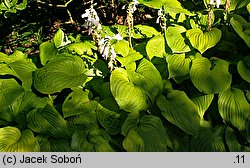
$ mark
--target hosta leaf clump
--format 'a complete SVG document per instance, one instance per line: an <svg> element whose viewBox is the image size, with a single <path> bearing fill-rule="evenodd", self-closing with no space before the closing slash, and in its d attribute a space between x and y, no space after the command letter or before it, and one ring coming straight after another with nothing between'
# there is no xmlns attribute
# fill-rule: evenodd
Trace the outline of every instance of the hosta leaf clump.
<svg viewBox="0 0 250 168"><path fill-rule="evenodd" d="M144 116L140 117L137 115L130 115L126 120L122 128L122 133L125 137L124 142L123 140L123 145L126 150L130 152L160 152L167 151L167 135L164 127L161 121L158 117L151 115L142 115Z"/></svg>
<svg viewBox="0 0 250 168"><path fill-rule="evenodd" d="M22 132L17 128L16 127L6 126L8 127L0 128L0 151L3 152L38 152L40 151L40 147L32 131L27 129Z"/></svg>
<svg viewBox="0 0 250 168"><path fill-rule="evenodd" d="M229 68L229 63L226 61L220 59L216 59L211 62L206 58L202 57L201 58L197 58L192 61L192 65L190 70L190 74L191 80L196 88L201 92L208 94L220 93L226 90L230 87L232 81L232 77L228 70Z"/></svg>
<svg viewBox="0 0 250 168"><path fill-rule="evenodd" d="M85 73L85 69L84 64L81 58L74 56L65 56L67 57L62 57L51 61L44 66L43 68L37 69L34 73L34 87L40 92L46 94L50 94L61 91L62 89L74 87L79 86L83 84L87 78L87 76L83 73Z"/></svg>

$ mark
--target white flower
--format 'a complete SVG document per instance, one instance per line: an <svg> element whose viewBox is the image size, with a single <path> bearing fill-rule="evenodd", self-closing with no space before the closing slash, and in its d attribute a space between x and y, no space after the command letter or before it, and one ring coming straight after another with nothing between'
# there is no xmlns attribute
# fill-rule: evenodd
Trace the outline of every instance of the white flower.
<svg viewBox="0 0 250 168"><path fill-rule="evenodd" d="M160 22L160 20L163 16L164 15L162 11L162 8L158 10L158 16L156 22L158 25Z"/></svg>
<svg viewBox="0 0 250 168"><path fill-rule="evenodd" d="M138 0L133 0L132 3L132 10L131 10L133 14L137 9L137 7L135 7L139 4Z"/></svg>
<svg viewBox="0 0 250 168"><path fill-rule="evenodd" d="M210 0L210 4L213 5L215 4L218 9L221 3L221 0Z"/></svg>
<svg viewBox="0 0 250 168"><path fill-rule="evenodd" d="M117 34L113 37L111 38L114 39L115 39L119 41L123 39L119 33Z"/></svg>

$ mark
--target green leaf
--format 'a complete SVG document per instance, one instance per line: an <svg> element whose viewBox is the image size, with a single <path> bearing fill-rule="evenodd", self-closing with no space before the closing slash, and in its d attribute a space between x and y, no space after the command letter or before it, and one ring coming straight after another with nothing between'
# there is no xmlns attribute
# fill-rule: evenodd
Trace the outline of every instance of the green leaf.
<svg viewBox="0 0 250 168"><path fill-rule="evenodd" d="M211 63L207 58L201 57L202 58L197 58L192 61L192 65L191 67L190 74L191 80L195 87L201 92L208 94L214 94L222 92L226 90L230 87L232 81L232 77L230 73L228 71L229 67L229 63L226 61L219 59L214 58Z"/></svg>
<svg viewBox="0 0 250 168"><path fill-rule="evenodd" d="M148 56L150 60L155 56L156 57L163 57L163 56L165 52L165 40L163 36L161 35L157 35L159 36L155 36L149 40L146 46L146 51Z"/></svg>
<svg viewBox="0 0 250 168"><path fill-rule="evenodd" d="M191 151L194 152L225 152L225 147L223 139L223 136L225 128L221 126L217 126L213 128L211 128L208 122L204 121L202 124L200 129L198 135L192 137L190 143Z"/></svg>
<svg viewBox="0 0 250 168"><path fill-rule="evenodd" d="M122 133L125 137L124 141L123 142L123 147L129 152L160 152L167 151L167 138L166 131L161 121L158 117L151 115L143 115L142 117L138 117L138 115L130 115L126 120L122 127Z"/></svg>
<svg viewBox="0 0 250 168"><path fill-rule="evenodd" d="M121 68L118 68L111 72L110 83L111 92L120 108L126 111L131 112L135 112L144 111L149 107L150 101L147 96L143 89L135 85L129 80L128 76L127 71Z"/></svg>
<svg viewBox="0 0 250 168"><path fill-rule="evenodd" d="M182 34L187 31L186 30L183 26L179 26L177 25L175 26L169 26L166 31L165 34L168 45L174 53L183 53L191 51L190 47L185 43L185 39Z"/></svg>
<svg viewBox="0 0 250 168"><path fill-rule="evenodd" d="M202 53L203 53L208 49L213 47L220 41L222 34L220 30L216 28L212 28L211 31L210 31L203 33L202 30L198 29L199 28L195 28L193 29L187 30L186 35L189 40L190 41L192 46L197 49Z"/></svg>
<svg viewBox="0 0 250 168"><path fill-rule="evenodd" d="M242 78L246 81L250 83L250 67L249 68L247 63L244 62L246 61L239 61L237 65L237 68L238 72ZM250 56L248 59L250 60ZM250 65L250 61L249 64Z"/></svg>
<svg viewBox="0 0 250 168"><path fill-rule="evenodd" d="M0 152L38 152L40 151L40 147L32 132L33 131L28 130L28 129L22 132L17 128L16 127L6 126L8 127L0 128Z"/></svg>
<svg viewBox="0 0 250 168"><path fill-rule="evenodd" d="M15 8L19 10L24 10L26 8L27 4L27 0L23 0L23 2L22 3L16 4Z"/></svg>
<svg viewBox="0 0 250 168"><path fill-rule="evenodd" d="M228 127L227 127L225 132L225 136L226 144L228 147L230 152L248 152L250 151L250 147L247 147L242 145L238 142L237 137L232 128Z"/></svg>
<svg viewBox="0 0 250 168"><path fill-rule="evenodd" d="M68 135L67 129L66 122L61 116L55 108L48 104L43 108L40 108L30 111L27 116L28 127L35 132L40 133L47 135L49 135L55 137L67 137Z"/></svg>
<svg viewBox="0 0 250 168"><path fill-rule="evenodd" d="M158 106L161 110L164 117L173 124L177 126L188 134L195 135L197 134L200 127L200 123L201 119L198 112L198 108L187 96L184 91L173 90L172 92L168 93L167 97L166 97L162 95L157 98L156 102Z"/></svg>
<svg viewBox="0 0 250 168"><path fill-rule="evenodd" d="M122 113L120 114L114 111L112 111L106 108L101 105L98 105L97 111L96 111L98 119L98 120L100 123L110 135L115 135L121 132L121 128L126 118L126 114L124 113Z"/></svg>
<svg viewBox="0 0 250 168"><path fill-rule="evenodd" d="M233 89L228 89L228 90L219 94L218 104L218 108L221 115L225 122L230 124L231 125L232 125L240 130L244 130L247 126L247 120L249 116L250 118L250 104L248 103L244 94L242 90L235 88L231 88Z"/></svg>
<svg viewBox="0 0 250 168"><path fill-rule="evenodd" d="M93 55L92 49L96 49L97 48L92 45L94 44L91 44L91 43L87 41L88 42L82 42L70 44L65 48L70 49L68 50L73 51L77 53L79 55L81 55L86 54L91 56L92 55Z"/></svg>
<svg viewBox="0 0 250 168"><path fill-rule="evenodd" d="M155 28L150 26L144 25L138 24L140 25L135 25L134 28L134 32L132 37L136 39L146 38L150 38L154 36L160 35L160 31L159 33Z"/></svg>
<svg viewBox="0 0 250 168"><path fill-rule="evenodd" d="M110 152L114 151L110 145L109 143L109 139L107 139L107 138L104 131L100 129L98 129L94 128L89 130L83 131L78 131L73 134L71 144L71 148L76 151L83 152Z"/></svg>
<svg viewBox="0 0 250 168"><path fill-rule="evenodd" d="M206 111L209 107L213 100L214 96L214 94L212 94L204 95L200 93L201 94L192 94L192 96L191 100L196 104L198 108L198 112L201 118L203 118L204 115Z"/></svg>
<svg viewBox="0 0 250 168"><path fill-rule="evenodd" d="M163 0L164 2L164 10L167 14L168 13L174 14L181 13L191 16L196 15L194 14L193 14L186 9L182 7L181 3L177 0Z"/></svg>
<svg viewBox="0 0 250 168"><path fill-rule="evenodd" d="M65 36L64 32L59 28L57 32L55 34L52 40L56 48L59 48L64 46L70 43L72 43L68 40L67 36Z"/></svg>
<svg viewBox="0 0 250 168"><path fill-rule="evenodd" d="M51 94L62 90L62 89L74 87L82 85L86 80L87 78L88 77L84 74L85 70L84 63L82 59L78 57L74 56L70 57L63 57L53 60L46 64L43 68L37 69L34 73L34 87L40 92L46 94Z"/></svg>
<svg viewBox="0 0 250 168"><path fill-rule="evenodd" d="M247 25L243 23L246 22L243 17L240 21L238 17L237 18L233 17L230 19L230 23L233 28L237 33L245 42L250 49L250 26L249 26L250 24ZM242 24L242 20L244 20L244 21Z"/></svg>
<svg viewBox="0 0 250 168"><path fill-rule="evenodd" d="M186 54L175 54L173 55L168 55L166 58L168 64L169 78L177 77L180 76L184 76L188 74L189 72L189 71L191 64L191 60L190 58L186 58L185 55Z"/></svg>
<svg viewBox="0 0 250 168"><path fill-rule="evenodd" d="M53 43L49 42L44 42L39 46L40 56L40 60L42 65L44 65L50 60L56 57L56 55L58 51L56 47Z"/></svg>
<svg viewBox="0 0 250 168"><path fill-rule="evenodd" d="M23 118L26 119L26 113L34 109L33 104L34 101L36 101L36 96L33 92L27 91L25 92L19 93L18 97L9 105L1 108L0 111L0 118L5 120L8 121L13 121L18 117L21 117L18 115L24 115ZM19 123L22 124L26 124L25 119L24 121L25 123ZM20 121L21 118L19 118Z"/></svg>
<svg viewBox="0 0 250 168"><path fill-rule="evenodd" d="M137 52L134 50L130 48L128 51L129 52L127 56L125 57L116 57L116 58L122 65L122 67L126 66L136 61L141 59L142 57L143 59L143 55L138 52Z"/></svg>
<svg viewBox="0 0 250 168"><path fill-rule="evenodd" d="M19 78L22 82L22 87L27 90L31 90L31 87L33 82L32 73L37 69L34 63L33 63L29 61L21 60L19 60L9 64L9 68L10 66L14 72L14 74L13 75Z"/></svg>
<svg viewBox="0 0 250 168"><path fill-rule="evenodd" d="M62 106L62 109L64 118L71 116L83 114L83 115L87 113L91 113L95 111L97 107L98 102L94 100L90 100L89 97L89 91L84 91L80 89L74 91L68 95Z"/></svg>
<svg viewBox="0 0 250 168"><path fill-rule="evenodd" d="M130 51L129 43L127 41L123 40L122 40L118 42L113 45L114 49L116 53L122 55L124 57L128 56L128 55Z"/></svg>
<svg viewBox="0 0 250 168"><path fill-rule="evenodd" d="M0 79L0 106L2 109L7 106L11 104L24 90L14 79Z"/></svg>
<svg viewBox="0 0 250 168"><path fill-rule="evenodd" d="M161 75L152 63L146 59L142 59L139 64L135 72L133 71L128 70L128 76L131 82L137 86L143 89L147 95L148 95L152 102L154 102L155 98L160 94L163 88L163 85Z"/></svg>

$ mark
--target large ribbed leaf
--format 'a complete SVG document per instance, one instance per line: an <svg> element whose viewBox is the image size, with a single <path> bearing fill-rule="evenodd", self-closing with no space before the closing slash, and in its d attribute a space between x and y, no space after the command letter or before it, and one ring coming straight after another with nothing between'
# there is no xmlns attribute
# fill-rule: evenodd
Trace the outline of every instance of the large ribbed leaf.
<svg viewBox="0 0 250 168"><path fill-rule="evenodd" d="M27 116L28 127L32 130L38 133L43 133L41 134L49 135L55 137L67 137L68 133L67 134L67 129L66 122L56 110L55 108L48 104L43 108L40 108L30 111Z"/></svg>
<svg viewBox="0 0 250 168"><path fill-rule="evenodd" d="M230 23L231 25L238 34L245 42L250 49L250 24L248 23L247 25L243 23L248 21L245 21L244 18L241 19L234 17L233 16L230 20ZM243 19L244 20L244 21L241 20Z"/></svg>
<svg viewBox="0 0 250 168"><path fill-rule="evenodd" d="M146 46L146 51L148 56L150 60L154 57L163 57L163 56L165 52L165 40L163 36L164 35L157 35L159 36L155 36L149 40Z"/></svg>
<svg viewBox="0 0 250 168"><path fill-rule="evenodd" d="M138 52L137 52L134 50L130 48L128 51L128 55L127 55L124 57L116 57L116 58L122 65L122 67L126 66L134 62L143 58L143 55Z"/></svg>
<svg viewBox="0 0 250 168"><path fill-rule="evenodd" d="M26 116L25 113L29 112L29 111L34 109L34 107L32 105L33 102L36 101L36 95L32 92L29 91L25 92L20 93L20 95L9 105L1 108L0 111L0 118L5 120L8 121L12 121L16 119L20 113L23 113L25 116L23 117L27 117ZM22 123L20 124L24 124L26 123Z"/></svg>
<svg viewBox="0 0 250 168"><path fill-rule="evenodd" d="M123 126L122 127L122 133L125 137L124 141L123 142L123 147L129 152L158 152L167 151L167 138L166 131L161 121L158 117L151 115L142 115L144 116L140 117L137 115L130 115L126 120Z"/></svg>
<svg viewBox="0 0 250 168"><path fill-rule="evenodd" d="M214 94L205 95L199 94L194 95L193 93L191 100L198 106L198 112L201 118L203 118L204 115L206 111L209 107L212 102L213 98L214 98Z"/></svg>
<svg viewBox="0 0 250 168"><path fill-rule="evenodd" d="M122 40L118 42L113 45L114 49L116 53L122 55L124 57L126 57L129 53L130 51L129 42L125 40Z"/></svg>
<svg viewBox="0 0 250 168"><path fill-rule="evenodd" d="M39 46L40 56L40 60L42 65L44 65L50 60L56 57L56 55L58 51L58 50L54 44L55 43L49 42L44 42Z"/></svg>
<svg viewBox="0 0 250 168"><path fill-rule="evenodd" d="M237 69L241 77L246 81L250 83L250 56L246 56L248 57L245 57L244 61L239 61L237 65Z"/></svg>
<svg viewBox="0 0 250 168"><path fill-rule="evenodd" d="M67 49L73 52L75 52L79 55L84 55L82 54L91 55L89 56L93 55L92 49L96 49L96 46L95 46L91 43L87 41L83 42L82 42L70 44L66 47Z"/></svg>
<svg viewBox="0 0 250 168"><path fill-rule="evenodd" d="M90 100L89 97L90 92L88 91L84 91L80 89L76 90L73 91L73 92L69 94L63 104L62 109L64 118L71 116L82 114L91 113L95 111L97 107L98 102L93 100Z"/></svg>
<svg viewBox="0 0 250 168"><path fill-rule="evenodd" d="M33 63L29 61L21 60L19 60L14 62L10 64L9 63L9 67L11 67L13 71L13 75L19 78L22 82L22 86L27 90L31 90L32 82L32 72L36 70L37 69L34 63Z"/></svg>
<svg viewBox="0 0 250 168"><path fill-rule="evenodd" d="M216 128L211 128L208 122L204 121L203 122L199 131L198 135L192 137L190 143L190 145L191 151L196 152L225 152L225 147L223 139L224 129L226 128L219 126L214 127Z"/></svg>
<svg viewBox="0 0 250 168"><path fill-rule="evenodd" d="M38 152L40 151L40 147L32 132L33 131L28 130L28 129L22 132L17 128L15 127L7 126L9 127L0 128L0 152Z"/></svg>
<svg viewBox="0 0 250 168"><path fill-rule="evenodd" d="M250 116L250 105L247 101L243 91L240 91L242 90L235 88L231 88L233 89L228 89L228 90L219 94L218 104L218 108L221 115L224 120L228 123L232 125L240 130L244 130L247 126L247 120Z"/></svg>
<svg viewBox="0 0 250 168"><path fill-rule="evenodd" d="M104 134L108 134L107 133L100 129L94 128L93 129L84 131L78 131L73 134L71 144L71 148L76 151L83 152L112 152L113 150L109 143L109 138Z"/></svg>
<svg viewBox="0 0 250 168"><path fill-rule="evenodd" d="M186 9L182 7L181 3L177 0L164 0L164 11L167 13L174 14L181 13L192 16L193 14Z"/></svg>
<svg viewBox="0 0 250 168"><path fill-rule="evenodd" d="M142 88L149 97L153 103L155 99L159 94L160 94L163 88L163 85L161 75L152 63L146 59L142 59L139 64L135 72L133 70L131 73L130 69L128 72L128 76L131 82L137 86Z"/></svg>
<svg viewBox="0 0 250 168"><path fill-rule="evenodd" d="M172 26L168 27L165 33L167 42L169 47L170 47L174 54L175 53L182 53L191 51L190 47L185 43L185 39L182 34L182 33L186 32L186 29L182 26Z"/></svg>
<svg viewBox="0 0 250 168"><path fill-rule="evenodd" d="M111 92L120 108L126 111L130 112L134 112L143 111L147 109L149 107L150 101L143 89L135 85L130 81L129 80L128 76L127 71L121 68L118 68L111 72L110 83Z"/></svg>
<svg viewBox="0 0 250 168"><path fill-rule="evenodd" d="M159 32L153 27L145 25L135 25L134 27L134 31L135 31L133 35L133 38L150 38L152 37L160 34L160 32Z"/></svg>
<svg viewBox="0 0 250 168"><path fill-rule="evenodd" d="M97 114L98 120L100 123L106 130L109 134L113 135L117 134L121 131L121 127L124 122L126 118L126 114L124 113L122 113L120 114L114 111L112 111L106 108L99 104L96 112Z"/></svg>
<svg viewBox="0 0 250 168"><path fill-rule="evenodd" d="M175 54L173 55L168 55L166 58L168 64L169 78L181 76L184 76L188 74L189 72L189 71L191 64L191 59L189 58L185 58L185 54Z"/></svg>
<svg viewBox="0 0 250 168"><path fill-rule="evenodd" d="M202 57L203 58L197 58L192 61L192 65L191 67L190 74L191 80L196 88L201 92L208 94L220 93L226 90L230 87L232 81L232 77L230 73L228 71L229 67L229 63L226 61L219 59L213 60L212 63L206 58Z"/></svg>
<svg viewBox="0 0 250 168"><path fill-rule="evenodd" d="M169 121L180 128L184 131L192 135L193 135L197 134L200 126L200 121L201 119L198 113L198 108L187 96L184 91L173 90L166 97L162 95L158 97L156 102L158 106L161 110L162 111L162 115Z"/></svg>
<svg viewBox="0 0 250 168"><path fill-rule="evenodd" d="M62 90L62 89L74 87L79 86L83 84L87 77L84 73L85 69L83 61L81 58L74 56L68 57L63 57L53 60L48 63L42 68L36 70L34 74L34 87L40 92L46 94L51 94Z"/></svg>
<svg viewBox="0 0 250 168"><path fill-rule="evenodd" d="M212 30L207 32L203 33L202 30L198 29L199 28L195 28L193 29L187 30L186 35L189 40L194 48L198 49L201 53L203 53L208 49L215 46L220 40L222 34L220 30L216 28L212 28Z"/></svg>
<svg viewBox="0 0 250 168"><path fill-rule="evenodd" d="M9 105L23 92L23 88L13 79L0 79L0 107L3 108Z"/></svg>

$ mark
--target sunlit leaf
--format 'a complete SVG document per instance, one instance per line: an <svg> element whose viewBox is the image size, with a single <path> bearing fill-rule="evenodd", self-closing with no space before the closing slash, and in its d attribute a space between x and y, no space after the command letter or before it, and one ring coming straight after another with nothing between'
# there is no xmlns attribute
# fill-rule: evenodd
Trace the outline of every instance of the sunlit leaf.
<svg viewBox="0 0 250 168"><path fill-rule="evenodd" d="M51 42L44 42L39 46L40 56L40 60L42 65L44 65L50 60L56 57L56 55L58 51L55 45Z"/></svg>
<svg viewBox="0 0 250 168"><path fill-rule="evenodd" d="M214 94L202 95L204 94L193 94L191 100L196 104L198 108L198 112L201 118L203 118L204 115L206 111L209 107L213 100L214 96Z"/></svg>
<svg viewBox="0 0 250 168"><path fill-rule="evenodd" d="M46 94L51 94L62 90L62 89L74 87L79 86L83 84L87 77L84 73L85 69L83 61L81 58L74 56L68 57L63 57L53 60L48 63L42 68L36 70L34 74L34 87L40 92Z"/></svg>
<svg viewBox="0 0 250 168"><path fill-rule="evenodd" d="M123 40L122 40L118 42L113 45L114 48L116 53L122 55L124 57L125 57L129 54L130 50L129 43L127 41Z"/></svg>
<svg viewBox="0 0 250 168"><path fill-rule="evenodd" d="M249 116L250 118L250 105L247 101L243 91L242 91L239 89L235 88L231 88L226 91L219 94L218 104L218 108L220 113L222 117L225 121L226 122L241 130L245 129L247 126L247 120Z"/></svg>
<svg viewBox="0 0 250 168"><path fill-rule="evenodd" d="M156 9L160 9L163 5L166 0L138 0L139 3L149 7L152 8Z"/></svg>
<svg viewBox="0 0 250 168"><path fill-rule="evenodd" d="M77 43L69 44L66 48L70 50L70 51L74 51L75 52L79 55L87 54L88 55L93 55L92 49L96 49L96 47L92 47L94 46L90 43L88 42L81 42Z"/></svg>
<svg viewBox="0 0 250 168"><path fill-rule="evenodd" d="M59 28L57 32L55 34L52 40L55 45L56 48L62 47L70 43L71 43L71 42L60 28Z"/></svg>
<svg viewBox="0 0 250 168"><path fill-rule="evenodd" d="M192 135L193 135L197 134L200 126L200 122L201 118L199 115L198 111L198 107L191 101L183 91L173 90L172 92L168 93L167 97L166 97L162 95L158 97L156 102L158 106L161 110L163 115L168 121L177 126L184 131Z"/></svg>
<svg viewBox="0 0 250 168"><path fill-rule="evenodd" d="M150 38L154 36L156 36L160 34L160 32L159 32L153 27L145 25L141 25L141 24L139 25L135 25L134 28L135 33L133 34L133 38Z"/></svg>
<svg viewBox="0 0 250 168"><path fill-rule="evenodd" d="M157 35L159 36L155 36L151 38L148 42L146 46L146 51L148 56L150 60L155 56L156 57L163 57L163 56L165 52L165 40L163 36L161 35Z"/></svg>
<svg viewBox="0 0 250 168"><path fill-rule="evenodd" d="M118 68L111 72L110 83L111 92L120 108L126 111L131 112L136 112L143 111L147 109L150 103L150 101L143 89L135 85L129 80L128 76L127 71L121 68Z"/></svg>
<svg viewBox="0 0 250 168"><path fill-rule="evenodd" d="M193 29L187 30L186 35L190 42L191 42L192 46L198 50L202 53L203 53L208 49L213 47L220 41L222 34L220 30L216 28L212 28L211 31L210 31L203 33L202 30L198 29L199 28L195 28Z"/></svg>
<svg viewBox="0 0 250 168"><path fill-rule="evenodd" d="M247 57L246 56L244 61L239 61L237 65L237 69L241 77L246 81L250 83L250 56Z"/></svg>
<svg viewBox="0 0 250 168"><path fill-rule="evenodd" d="M160 152L167 151L167 138L165 129L161 121L158 117L151 115L142 115L144 116L140 117L137 115L130 115L126 120L123 126L122 127L122 133L125 137L123 144L124 148L129 152Z"/></svg>
<svg viewBox="0 0 250 168"><path fill-rule="evenodd" d="M142 57L143 59L143 55L138 52L134 51L136 50L130 49L128 51L128 55L124 57L116 57L116 58L122 65L122 67L127 66L127 65L132 63L136 61L141 59Z"/></svg>
<svg viewBox="0 0 250 168"><path fill-rule="evenodd" d="M177 0L163 0L164 2L164 10L166 13L170 13L174 14L181 13L192 16L193 14L186 9L182 7L181 3Z"/></svg>
<svg viewBox="0 0 250 168"><path fill-rule="evenodd" d="M230 87L232 81L232 77L228 70L229 68L229 64L227 61L219 59L215 59L210 62L207 58L201 57L202 58L197 58L192 61L192 65L190 70L190 74L191 80L195 87L201 92L208 94L220 93L226 90Z"/></svg>
<svg viewBox="0 0 250 168"><path fill-rule="evenodd" d="M167 42L169 46L173 52L174 53L182 53L191 51L190 47L185 43L185 39L182 34L182 33L186 32L186 29L182 26L171 26L169 27L168 27L165 33Z"/></svg>
<svg viewBox="0 0 250 168"><path fill-rule="evenodd" d="M17 128L15 127L7 126L9 127L0 128L0 151L3 152L38 152L40 151L40 147L32 132L33 131L28 130L28 129L22 132Z"/></svg>

